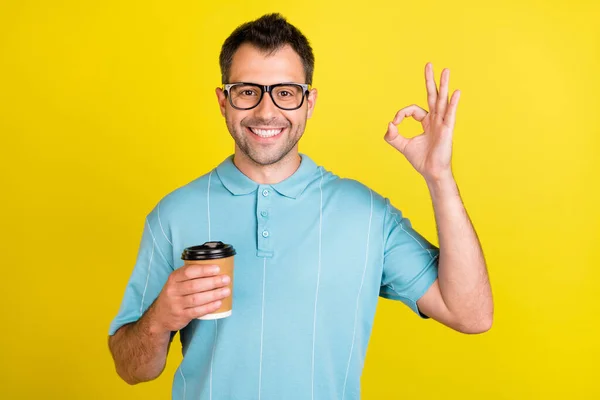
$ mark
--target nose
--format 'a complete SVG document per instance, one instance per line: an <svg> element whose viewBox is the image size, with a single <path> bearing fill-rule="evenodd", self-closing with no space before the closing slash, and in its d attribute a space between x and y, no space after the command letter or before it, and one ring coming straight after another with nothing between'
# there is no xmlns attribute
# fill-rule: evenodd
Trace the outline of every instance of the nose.
<svg viewBox="0 0 600 400"><path fill-rule="evenodd" d="M254 108L254 112L256 116L260 118L265 120L269 120L275 117L276 113L278 113L278 108L274 103L269 93L264 93L263 97L258 105Z"/></svg>

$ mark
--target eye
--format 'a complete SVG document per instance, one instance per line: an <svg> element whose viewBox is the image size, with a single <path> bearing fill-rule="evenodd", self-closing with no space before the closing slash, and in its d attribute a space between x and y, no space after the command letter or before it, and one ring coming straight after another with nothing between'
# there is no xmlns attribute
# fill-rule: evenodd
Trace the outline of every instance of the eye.
<svg viewBox="0 0 600 400"><path fill-rule="evenodd" d="M276 93L277 97L283 99L290 99L295 98L298 94L300 89L293 85L284 85L286 86L281 86L277 88Z"/></svg>
<svg viewBox="0 0 600 400"><path fill-rule="evenodd" d="M238 97L254 97L259 96L259 91L256 87L245 85L237 85L232 87L231 91L233 96Z"/></svg>

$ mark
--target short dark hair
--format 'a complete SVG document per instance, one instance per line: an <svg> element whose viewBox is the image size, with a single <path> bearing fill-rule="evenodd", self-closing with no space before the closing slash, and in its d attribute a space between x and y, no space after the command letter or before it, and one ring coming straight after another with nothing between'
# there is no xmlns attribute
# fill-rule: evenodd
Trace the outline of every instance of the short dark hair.
<svg viewBox="0 0 600 400"><path fill-rule="evenodd" d="M277 13L265 15L253 21L245 23L236 28L232 33L225 41L222 47L219 59L221 71L221 79L223 84L228 83L233 57L235 53L242 44L248 43L267 53L273 53L280 49L286 45L290 45L295 52L300 56L304 67L306 84L312 84L312 79L314 68L314 57L313 52L308 40L296 27L291 24L281 15Z"/></svg>

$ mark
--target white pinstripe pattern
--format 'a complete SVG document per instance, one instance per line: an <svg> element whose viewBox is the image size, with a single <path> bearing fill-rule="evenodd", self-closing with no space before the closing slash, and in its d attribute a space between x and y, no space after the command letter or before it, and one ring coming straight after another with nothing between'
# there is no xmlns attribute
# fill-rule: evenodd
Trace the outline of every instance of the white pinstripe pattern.
<svg viewBox="0 0 600 400"><path fill-rule="evenodd" d="M401 223L399 223L400 226L402 230L420 245L421 247L422 248L427 251L428 254L433 261L434 257L431 253L431 250L424 247L422 243L418 240L405 229Z"/></svg>
<svg viewBox="0 0 600 400"><path fill-rule="evenodd" d="M212 400L212 390L213 372L214 356L216 347L218 332L218 320L214 320L215 322L215 333L212 352L210 366L209 396L209 399ZM211 170L208 180L207 189L207 213L208 235L208 241L211 241L211 225L210 202L210 191L211 179L213 171Z"/></svg>
<svg viewBox="0 0 600 400"><path fill-rule="evenodd" d="M311 370L311 399L314 399L314 378L315 354L316 332L317 310L318 298L320 281L321 261L322 237L322 225L323 199L323 193L322 189L323 177L323 171L324 170L320 169L321 174L321 178L319 186L320 192L319 234L318 259L317 280L315 298L314 314L313 327L313 334Z"/></svg>
<svg viewBox="0 0 600 400"><path fill-rule="evenodd" d="M418 243L421 247L422 248L427 251L428 254L432 260L436 258L431 253L431 249L428 249L424 247L422 243L418 240L405 229L402 224L399 215L391 211L389 204L387 209L391 212L389 213L394 216L394 220L400 227L405 233ZM396 220L396 217L398 217L398 220Z"/></svg>
<svg viewBox="0 0 600 400"><path fill-rule="evenodd" d="M215 351L216 347L218 332L218 321L219 320L215 319L215 333L213 346L211 358L210 371L209 393L209 399L212 400L212 392L213 384L212 386L213 376L213 364Z"/></svg>
<svg viewBox="0 0 600 400"><path fill-rule="evenodd" d="M211 179L213 171L211 170L210 175L209 173L207 192L207 211L208 231L208 241L211 241L211 226L210 205L210 191Z"/></svg>
<svg viewBox="0 0 600 400"><path fill-rule="evenodd" d="M173 266L171 262L165 257L160 248L160 246L156 246L156 249L158 253L168 265L172 268L173 268ZM156 238L149 223L148 218L146 218L146 222L148 227L148 230L153 239L154 245L157 241Z"/></svg>
<svg viewBox="0 0 600 400"><path fill-rule="evenodd" d="M179 368L179 372L182 378L183 382L183 395L182 400L185 400L186 398L186 381L182 371L181 366Z"/></svg>
<svg viewBox="0 0 600 400"><path fill-rule="evenodd" d="M149 261L147 273L146 280L142 296L140 307L140 315L142 314L145 297L149 281L150 272L154 254L154 250L156 242L151 230L148 219L146 217L146 222L148 225L149 231L153 237L153 242L150 260Z"/></svg>
<svg viewBox="0 0 600 400"><path fill-rule="evenodd" d="M264 257L263 268L262 296L261 322L260 350L259 369L259 381L258 396L258 400L262 399L261 398L262 378L262 370L263 348L264 322L265 289L266 273L266 257Z"/></svg>
<svg viewBox="0 0 600 400"><path fill-rule="evenodd" d="M345 394L346 390L348 375L354 347L356 334L359 307L362 290L364 284L364 280L368 264L369 250L370 236L372 219L373 211L373 192L369 189L370 193L371 203L370 213L367 238L366 249L365 262L362 275L361 282L358 293L356 303L354 318L354 323L352 341L351 347L348 360L348 363L345 376L342 396L342 400L345 398Z"/></svg>
<svg viewBox="0 0 600 400"><path fill-rule="evenodd" d="M157 214L159 225L161 229L163 235L170 245L173 246L172 242L170 240L167 236L162 225L162 223L160 217L160 201L157 206Z"/></svg>

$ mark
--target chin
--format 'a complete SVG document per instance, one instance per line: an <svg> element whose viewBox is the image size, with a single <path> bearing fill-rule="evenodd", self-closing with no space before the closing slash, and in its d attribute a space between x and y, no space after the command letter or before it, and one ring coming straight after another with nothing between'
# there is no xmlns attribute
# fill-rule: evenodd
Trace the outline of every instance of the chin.
<svg viewBox="0 0 600 400"><path fill-rule="evenodd" d="M282 153L281 152L268 154L262 153L264 154L258 154L250 152L244 152L247 157L253 162L258 165L263 166L267 166L276 164L290 155L291 150L286 151L288 152Z"/></svg>
<svg viewBox="0 0 600 400"><path fill-rule="evenodd" d="M256 164L262 166L268 166L273 165L277 163L283 159L285 157L248 157Z"/></svg>

